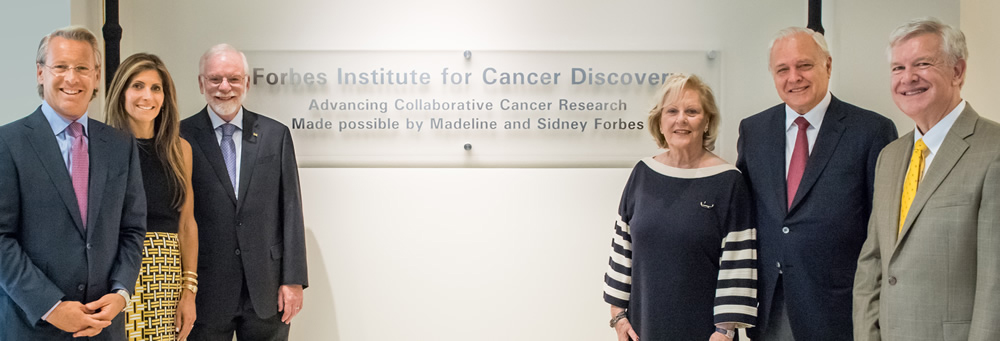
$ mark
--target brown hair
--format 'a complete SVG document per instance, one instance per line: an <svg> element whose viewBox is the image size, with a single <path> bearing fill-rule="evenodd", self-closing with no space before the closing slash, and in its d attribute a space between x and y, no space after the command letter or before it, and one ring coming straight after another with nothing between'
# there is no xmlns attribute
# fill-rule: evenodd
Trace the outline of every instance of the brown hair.
<svg viewBox="0 0 1000 341"><path fill-rule="evenodd" d="M698 93L700 101L705 117L708 121L708 130L703 136L703 147L710 151L714 150L719 124L719 111L711 88L695 75L671 74L664 82L658 91L657 102L649 113L648 122L650 132L660 148L669 149L666 139L660 130L660 121L664 102L672 103L679 99L685 89L690 89Z"/></svg>
<svg viewBox="0 0 1000 341"><path fill-rule="evenodd" d="M124 60L115 74L109 90L106 95L105 112L105 120L108 125L124 131L132 133L130 123L131 118L125 107L125 94L134 77L139 73L149 70L157 71L163 83L164 100L159 112L154 121L154 129L153 144L157 154L164 166L173 189L173 206L179 209L185 198L185 177L179 132L179 116L177 107L175 86L169 73L161 59L155 55L144 53L137 53Z"/></svg>

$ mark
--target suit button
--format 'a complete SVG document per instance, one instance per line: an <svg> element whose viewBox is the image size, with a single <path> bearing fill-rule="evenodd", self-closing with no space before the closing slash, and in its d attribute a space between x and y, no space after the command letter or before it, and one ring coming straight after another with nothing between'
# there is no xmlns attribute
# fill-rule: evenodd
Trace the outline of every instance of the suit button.
<svg viewBox="0 0 1000 341"><path fill-rule="evenodd" d="M236 255L240 255L241 253L242 252L238 249L236 249L235 252Z"/></svg>
<svg viewBox="0 0 1000 341"><path fill-rule="evenodd" d="M237 222L236 225L237 227L241 227L243 226L242 222Z"/></svg>
<svg viewBox="0 0 1000 341"><path fill-rule="evenodd" d="M83 284L79 284L77 287L78 291L84 291L85 289L85 285Z"/></svg>
<svg viewBox="0 0 1000 341"><path fill-rule="evenodd" d="M92 244L88 243L86 245L86 249L88 250L92 249Z"/></svg>
<svg viewBox="0 0 1000 341"><path fill-rule="evenodd" d="M893 276L890 276L888 280L888 283L891 285L895 285L897 283L897 279Z"/></svg>
<svg viewBox="0 0 1000 341"><path fill-rule="evenodd" d="M787 226L782 228L782 232L785 234L787 234L791 231L790 230Z"/></svg>

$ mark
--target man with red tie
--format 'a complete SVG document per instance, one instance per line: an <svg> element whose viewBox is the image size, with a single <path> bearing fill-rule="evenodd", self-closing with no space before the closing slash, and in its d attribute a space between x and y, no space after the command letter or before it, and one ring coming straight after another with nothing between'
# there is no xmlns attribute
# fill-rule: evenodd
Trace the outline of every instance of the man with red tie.
<svg viewBox="0 0 1000 341"><path fill-rule="evenodd" d="M807 28L792 27L780 31L771 43L769 66L777 92L784 102L745 119L740 124L737 164L751 190L755 223L758 230L758 297L760 302L757 327L748 332L753 340L850 340L852 336L851 316L853 279L860 249L865 240L871 204L875 164L881 149L898 135L892 121L878 114L844 102L833 96L828 89L832 68L832 58L822 35Z"/></svg>
<svg viewBox="0 0 1000 341"><path fill-rule="evenodd" d="M0 340L65 340L87 336L94 340L125 340L123 310L135 285L141 259L140 253L145 232L146 206L136 144L132 136L87 117L88 104L97 93L101 72L100 55L96 36L82 27L68 27L55 31L41 40L36 59L38 90L43 102L32 114L0 128L0 203Z"/></svg>

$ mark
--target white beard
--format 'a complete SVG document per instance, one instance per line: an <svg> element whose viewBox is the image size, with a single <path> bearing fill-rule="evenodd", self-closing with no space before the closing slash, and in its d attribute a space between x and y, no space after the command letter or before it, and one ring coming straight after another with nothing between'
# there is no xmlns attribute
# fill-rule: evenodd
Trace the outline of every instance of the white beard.
<svg viewBox="0 0 1000 341"><path fill-rule="evenodd" d="M226 115L235 114L238 110L242 104L236 103L231 102L233 101L228 101L224 103L210 104L210 106L216 114L225 116Z"/></svg>
<svg viewBox="0 0 1000 341"><path fill-rule="evenodd" d="M216 114L225 116L229 115L233 115L237 113L240 108L244 98L245 98L245 92L244 95L239 97L240 98L236 101L231 100L219 103L209 103L209 105Z"/></svg>

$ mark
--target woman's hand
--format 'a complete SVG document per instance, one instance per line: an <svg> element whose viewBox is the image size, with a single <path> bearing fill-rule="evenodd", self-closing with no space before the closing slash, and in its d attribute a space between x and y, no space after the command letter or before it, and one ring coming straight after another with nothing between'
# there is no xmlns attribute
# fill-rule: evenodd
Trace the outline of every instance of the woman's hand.
<svg viewBox="0 0 1000 341"><path fill-rule="evenodd" d="M718 332L714 332L710 337L709 341L732 341L733 339L726 336Z"/></svg>
<svg viewBox="0 0 1000 341"><path fill-rule="evenodd" d="M616 333L619 341L629 341L630 339L633 341L638 341L639 338L633 329L630 323L627 318L622 318L624 319L619 320L615 326Z"/></svg>
<svg viewBox="0 0 1000 341"><path fill-rule="evenodd" d="M190 332L196 319L195 294L186 289L182 289L182 295L177 307L175 319L176 332L178 332L178 340L185 341Z"/></svg>

